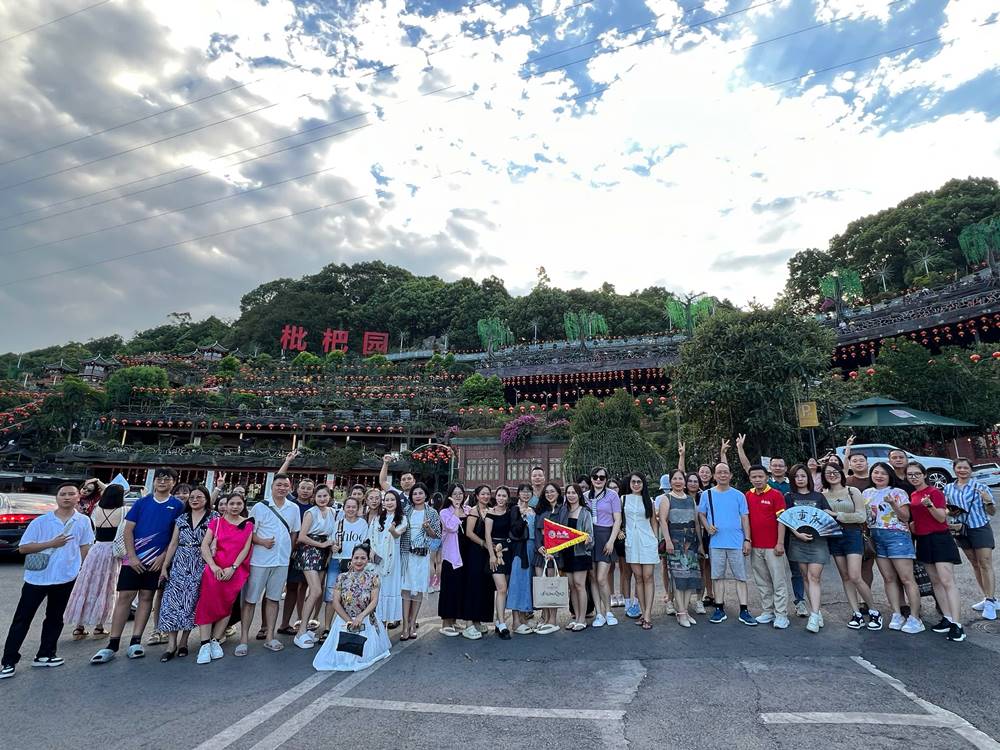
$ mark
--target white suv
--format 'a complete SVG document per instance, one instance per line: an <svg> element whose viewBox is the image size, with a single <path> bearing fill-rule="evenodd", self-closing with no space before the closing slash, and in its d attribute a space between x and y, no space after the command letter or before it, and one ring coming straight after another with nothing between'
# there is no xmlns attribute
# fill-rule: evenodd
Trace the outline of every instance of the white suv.
<svg viewBox="0 0 1000 750"><path fill-rule="evenodd" d="M945 484L952 481L955 475L952 459L916 455L904 450L910 460L918 462L928 470L926 480L929 485L941 487ZM861 454L867 457L869 467L875 463L880 461L888 463L889 451L897 450L896 446L885 444L856 444L851 447L851 454ZM846 446L839 446L836 450L837 455L843 460Z"/></svg>

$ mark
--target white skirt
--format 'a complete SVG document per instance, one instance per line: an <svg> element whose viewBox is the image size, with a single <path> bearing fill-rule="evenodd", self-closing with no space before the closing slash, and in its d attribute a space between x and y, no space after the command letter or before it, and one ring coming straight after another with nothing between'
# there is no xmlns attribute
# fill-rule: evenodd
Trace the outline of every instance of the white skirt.
<svg viewBox="0 0 1000 750"><path fill-rule="evenodd" d="M413 593L426 593L429 587L430 567L430 556L420 556L409 554L402 556L403 569L402 574L401 590Z"/></svg>
<svg viewBox="0 0 1000 750"><path fill-rule="evenodd" d="M658 542L648 523L627 527L625 544L626 548L626 562L638 564L659 564Z"/></svg>
<svg viewBox="0 0 1000 750"><path fill-rule="evenodd" d="M329 635L317 653L313 661L313 668L318 671L360 671L381 660L389 657L391 644L383 623L376 618L377 624L373 625L370 618L365 618L363 630L359 634L366 637L362 655L358 657L351 653L337 651L337 644L341 630L346 630L346 623L338 614L333 621Z"/></svg>

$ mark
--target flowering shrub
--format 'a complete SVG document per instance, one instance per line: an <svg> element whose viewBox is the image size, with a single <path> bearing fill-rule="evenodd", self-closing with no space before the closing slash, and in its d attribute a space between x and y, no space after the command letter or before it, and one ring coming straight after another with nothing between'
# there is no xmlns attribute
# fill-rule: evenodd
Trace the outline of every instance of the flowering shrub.
<svg viewBox="0 0 1000 750"><path fill-rule="evenodd" d="M509 421L501 430L500 439L505 450L516 451L520 449L532 435L539 421L536 416L530 414L526 414L517 417Z"/></svg>

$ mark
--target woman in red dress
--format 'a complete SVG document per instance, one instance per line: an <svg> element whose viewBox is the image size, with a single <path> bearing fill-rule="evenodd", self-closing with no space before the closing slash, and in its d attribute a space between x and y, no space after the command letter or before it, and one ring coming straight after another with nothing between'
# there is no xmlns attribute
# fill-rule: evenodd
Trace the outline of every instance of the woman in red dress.
<svg viewBox="0 0 1000 750"><path fill-rule="evenodd" d="M234 492L223 504L224 515L210 522L208 530L201 546L202 556L207 563L203 572L200 593L195 612L195 623L199 626L203 648L212 661L224 655L220 643L228 623L233 605L249 575L249 557L252 539L253 521L242 516L245 505L243 496ZM206 663L201 657L199 653L199 663Z"/></svg>

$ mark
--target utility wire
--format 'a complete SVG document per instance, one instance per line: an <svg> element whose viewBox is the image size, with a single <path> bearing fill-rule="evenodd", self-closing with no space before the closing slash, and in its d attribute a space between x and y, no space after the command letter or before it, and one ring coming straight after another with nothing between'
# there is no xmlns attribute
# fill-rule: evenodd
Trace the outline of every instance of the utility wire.
<svg viewBox="0 0 1000 750"><path fill-rule="evenodd" d="M2 44L30 33L83 13L107 4L113 0L100 0L102 1L84 7L77 10L58 17L0 39L0 44Z"/></svg>

